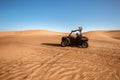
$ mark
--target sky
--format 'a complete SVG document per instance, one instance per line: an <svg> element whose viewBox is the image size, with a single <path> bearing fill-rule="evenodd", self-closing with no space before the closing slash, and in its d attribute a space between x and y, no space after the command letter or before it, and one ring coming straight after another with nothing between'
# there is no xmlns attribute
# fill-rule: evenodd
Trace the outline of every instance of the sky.
<svg viewBox="0 0 120 80"><path fill-rule="evenodd" d="M0 32L3 31L12 31L31 30L38 30L42 29L47 30L51 30L61 32L68 32L72 30L76 29L80 26L84 27L83 28L83 31L100 30L120 30L120 0L0 0Z"/></svg>

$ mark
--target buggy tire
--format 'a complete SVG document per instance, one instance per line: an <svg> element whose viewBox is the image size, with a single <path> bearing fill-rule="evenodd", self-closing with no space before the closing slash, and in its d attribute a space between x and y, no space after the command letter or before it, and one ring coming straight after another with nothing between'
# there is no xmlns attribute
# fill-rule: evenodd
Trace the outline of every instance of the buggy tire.
<svg viewBox="0 0 120 80"><path fill-rule="evenodd" d="M81 46L83 47L81 48L87 48L89 46L87 42L83 42Z"/></svg>
<svg viewBox="0 0 120 80"><path fill-rule="evenodd" d="M68 46L69 44L68 40L64 40L61 42L61 46L64 47Z"/></svg>

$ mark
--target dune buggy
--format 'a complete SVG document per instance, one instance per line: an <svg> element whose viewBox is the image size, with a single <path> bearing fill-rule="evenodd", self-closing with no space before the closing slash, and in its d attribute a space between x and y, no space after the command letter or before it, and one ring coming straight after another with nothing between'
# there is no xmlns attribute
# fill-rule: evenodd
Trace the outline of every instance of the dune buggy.
<svg viewBox="0 0 120 80"><path fill-rule="evenodd" d="M83 48L87 48L89 46L88 43L88 38L84 36L81 35L83 34L80 34L76 33L77 37L73 37L71 34L74 32L80 31L78 30L74 30L72 31L71 32L68 36L64 37L62 37L61 42L61 46L63 47L75 45L77 46L81 46Z"/></svg>

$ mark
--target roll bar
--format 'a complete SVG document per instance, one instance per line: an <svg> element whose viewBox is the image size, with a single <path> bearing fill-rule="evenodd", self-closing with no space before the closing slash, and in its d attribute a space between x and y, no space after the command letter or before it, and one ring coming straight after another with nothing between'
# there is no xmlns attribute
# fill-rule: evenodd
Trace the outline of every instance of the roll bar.
<svg viewBox="0 0 120 80"><path fill-rule="evenodd" d="M81 35L81 30L72 30L69 35L70 37L73 32L79 31Z"/></svg>

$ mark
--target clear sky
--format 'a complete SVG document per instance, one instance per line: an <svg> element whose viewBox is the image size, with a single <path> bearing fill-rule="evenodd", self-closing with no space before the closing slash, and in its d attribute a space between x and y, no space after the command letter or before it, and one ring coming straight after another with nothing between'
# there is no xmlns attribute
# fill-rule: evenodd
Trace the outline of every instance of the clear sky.
<svg viewBox="0 0 120 80"><path fill-rule="evenodd" d="M76 29L78 26L82 26L83 27L83 31L98 30L105 30L116 29L120 29L120 0L0 0L0 31L7 31L26 30L35 30L44 29L63 32L68 32L72 29Z"/></svg>

